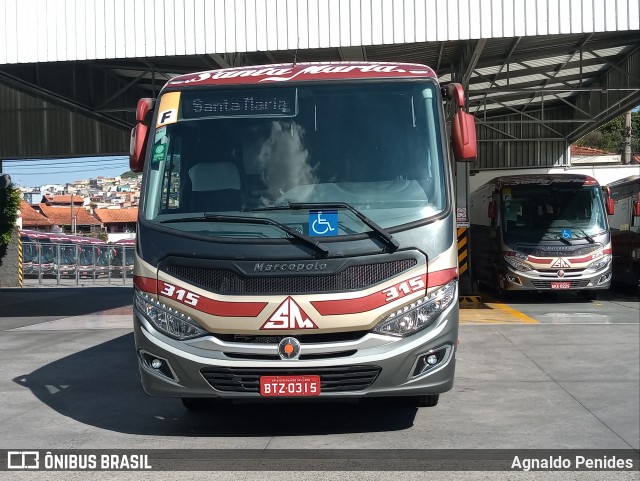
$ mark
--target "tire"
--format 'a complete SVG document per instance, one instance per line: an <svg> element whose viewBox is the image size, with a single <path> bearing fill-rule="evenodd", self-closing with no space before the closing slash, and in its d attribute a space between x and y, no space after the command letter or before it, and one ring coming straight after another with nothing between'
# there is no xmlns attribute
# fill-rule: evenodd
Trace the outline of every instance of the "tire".
<svg viewBox="0 0 640 481"><path fill-rule="evenodd" d="M494 289L498 298L503 299L507 296L507 291L502 288L500 284L500 277L497 271L498 270L494 270L493 278L495 283Z"/></svg>
<svg viewBox="0 0 640 481"><path fill-rule="evenodd" d="M430 395L425 395L417 396L413 398L414 402L413 404L417 407L433 407L437 405L439 400L439 394L432 394Z"/></svg>
<svg viewBox="0 0 640 481"><path fill-rule="evenodd" d="M211 407L212 405L211 399L207 398L181 398L182 403L185 408L190 411L202 411L207 409Z"/></svg>

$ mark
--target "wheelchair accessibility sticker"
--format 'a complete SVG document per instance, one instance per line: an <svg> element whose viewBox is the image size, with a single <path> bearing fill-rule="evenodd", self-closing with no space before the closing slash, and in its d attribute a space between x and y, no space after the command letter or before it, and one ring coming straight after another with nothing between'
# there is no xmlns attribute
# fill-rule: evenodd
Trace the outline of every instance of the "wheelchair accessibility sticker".
<svg viewBox="0 0 640 481"><path fill-rule="evenodd" d="M328 211L309 211L309 234L312 236L332 236L338 234L338 211L334 210Z"/></svg>
<svg viewBox="0 0 640 481"><path fill-rule="evenodd" d="M571 229L563 229L562 228L561 233L562 238L566 239L570 239L572 237L572 233Z"/></svg>

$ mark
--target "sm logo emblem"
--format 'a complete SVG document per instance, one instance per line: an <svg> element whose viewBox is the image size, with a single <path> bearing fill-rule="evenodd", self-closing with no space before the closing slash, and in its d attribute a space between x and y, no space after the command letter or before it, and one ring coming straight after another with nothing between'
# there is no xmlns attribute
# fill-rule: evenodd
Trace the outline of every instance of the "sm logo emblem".
<svg viewBox="0 0 640 481"><path fill-rule="evenodd" d="M272 329L318 329L317 325L313 322L305 312L291 297L287 297L276 309L267 321L263 325L260 330Z"/></svg>
<svg viewBox="0 0 640 481"><path fill-rule="evenodd" d="M571 266L569 262L562 258L558 258L552 265L552 267L557 268L571 268Z"/></svg>

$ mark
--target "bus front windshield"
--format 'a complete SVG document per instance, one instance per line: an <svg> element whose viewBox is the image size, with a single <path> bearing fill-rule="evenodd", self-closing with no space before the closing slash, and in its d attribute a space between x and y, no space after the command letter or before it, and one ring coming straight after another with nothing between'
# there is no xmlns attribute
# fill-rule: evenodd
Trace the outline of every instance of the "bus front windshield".
<svg viewBox="0 0 640 481"><path fill-rule="evenodd" d="M183 91L179 93L179 111L175 120L155 130L143 206L145 220L165 223L168 228L220 237L270 238L287 236L283 231L271 225L236 222L193 222L196 217L214 213L246 218L265 217L308 234L309 211L288 208L290 203L347 203L385 229L435 217L447 208L447 197L441 131L441 110L437 84L431 81L386 82L321 85ZM357 234L370 230L354 213L339 209L336 236Z"/></svg>
<svg viewBox="0 0 640 481"><path fill-rule="evenodd" d="M502 226L505 238L515 240L527 239L533 241L544 239L564 239L570 242L571 239L584 239L607 231L607 226L601 189L597 186L569 185L523 185L503 187L501 191L502 211L503 215Z"/></svg>

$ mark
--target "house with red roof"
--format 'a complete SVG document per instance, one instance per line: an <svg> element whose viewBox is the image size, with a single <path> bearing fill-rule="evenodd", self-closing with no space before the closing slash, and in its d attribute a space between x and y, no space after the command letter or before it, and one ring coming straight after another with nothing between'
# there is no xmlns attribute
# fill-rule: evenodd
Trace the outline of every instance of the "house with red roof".
<svg viewBox="0 0 640 481"><path fill-rule="evenodd" d="M38 230L47 232L51 231L54 225L53 221L34 209L31 205L24 200L21 200L19 211L19 216L21 220L21 228L25 229Z"/></svg>
<svg viewBox="0 0 640 481"><path fill-rule="evenodd" d="M94 210L94 215L102 224L109 237L109 241L114 241L126 238L131 238L135 236L138 213L138 208L113 209L105 208Z"/></svg>
<svg viewBox="0 0 640 481"><path fill-rule="evenodd" d="M46 217L61 228L65 233L92 233L99 232L101 227L101 222L89 213L81 204L77 206L74 198L73 205L71 201L66 205L48 205L45 203L38 204L38 210Z"/></svg>

